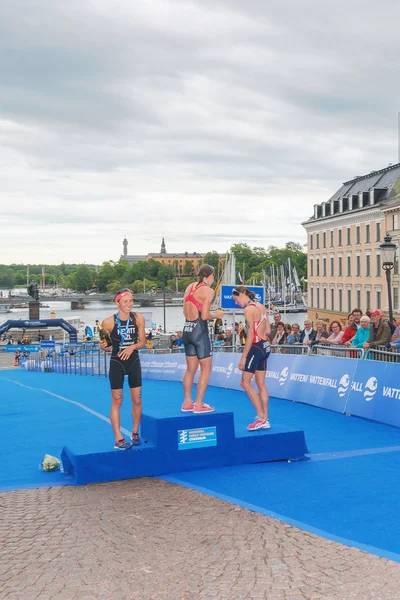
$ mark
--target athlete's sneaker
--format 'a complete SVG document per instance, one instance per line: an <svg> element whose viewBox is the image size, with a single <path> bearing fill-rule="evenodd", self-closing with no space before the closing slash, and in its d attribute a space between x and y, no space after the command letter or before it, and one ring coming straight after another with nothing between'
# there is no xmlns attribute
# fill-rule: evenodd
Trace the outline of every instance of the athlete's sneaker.
<svg viewBox="0 0 400 600"><path fill-rule="evenodd" d="M115 442L114 448L120 450L128 450L132 448L132 443L128 442L123 438Z"/></svg>
<svg viewBox="0 0 400 600"><path fill-rule="evenodd" d="M261 427L267 429L271 428L271 425L268 419L266 419L265 422L265 424Z"/></svg>
<svg viewBox="0 0 400 600"><path fill-rule="evenodd" d="M264 428L266 423L267 423L267 420L263 420L259 418L257 418L254 422L249 425L248 425L247 429L251 431L256 430L262 428Z"/></svg>
<svg viewBox="0 0 400 600"><path fill-rule="evenodd" d="M193 412L195 406L195 402L190 403L192 404L187 404L183 403L181 409L182 412Z"/></svg>
<svg viewBox="0 0 400 600"><path fill-rule="evenodd" d="M197 414L202 413L210 413L215 411L215 408L203 403L199 408L199 406L195 404L194 408L193 409L193 413Z"/></svg>
<svg viewBox="0 0 400 600"><path fill-rule="evenodd" d="M140 441L139 433L132 433L131 436L132 445L135 446L137 446L141 444L141 439Z"/></svg>

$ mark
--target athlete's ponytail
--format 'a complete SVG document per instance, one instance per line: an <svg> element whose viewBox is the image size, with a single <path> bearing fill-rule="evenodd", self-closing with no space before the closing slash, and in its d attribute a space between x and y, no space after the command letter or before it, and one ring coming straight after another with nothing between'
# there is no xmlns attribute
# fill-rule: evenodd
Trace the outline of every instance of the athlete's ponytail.
<svg viewBox="0 0 400 600"><path fill-rule="evenodd" d="M206 278L213 274L214 274L214 267L211 267L213 266L207 264L203 264L200 268L197 275L199 283L203 282L204 278Z"/></svg>

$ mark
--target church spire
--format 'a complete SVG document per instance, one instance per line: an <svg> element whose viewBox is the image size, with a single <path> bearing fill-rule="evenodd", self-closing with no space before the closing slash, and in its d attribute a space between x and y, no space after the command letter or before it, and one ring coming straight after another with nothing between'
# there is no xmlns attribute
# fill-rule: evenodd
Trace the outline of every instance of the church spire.
<svg viewBox="0 0 400 600"><path fill-rule="evenodd" d="M162 239L161 250L161 254L165 254L167 253L166 251L166 247L164 237Z"/></svg>

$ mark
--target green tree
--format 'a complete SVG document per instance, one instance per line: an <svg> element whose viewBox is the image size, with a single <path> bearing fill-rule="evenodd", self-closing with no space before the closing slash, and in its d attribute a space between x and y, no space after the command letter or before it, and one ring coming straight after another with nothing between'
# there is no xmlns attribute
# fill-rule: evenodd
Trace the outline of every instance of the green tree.
<svg viewBox="0 0 400 600"><path fill-rule="evenodd" d="M189 260L186 260L184 266L184 271L185 275L193 275L194 273L194 266L193 261Z"/></svg>
<svg viewBox="0 0 400 600"><path fill-rule="evenodd" d="M216 275L218 273L219 255L216 251L211 251L213 252L209 252L204 255L204 264L209 264L209 265L214 267Z"/></svg>
<svg viewBox="0 0 400 600"><path fill-rule="evenodd" d="M107 287L111 282L116 280L114 265L113 261L105 261L101 266L96 276L97 283L98 289L99 287L99 292L107 292Z"/></svg>
<svg viewBox="0 0 400 600"><path fill-rule="evenodd" d="M84 292L92 288L94 272L85 265L80 265L77 269L75 275L75 289L80 292Z"/></svg>

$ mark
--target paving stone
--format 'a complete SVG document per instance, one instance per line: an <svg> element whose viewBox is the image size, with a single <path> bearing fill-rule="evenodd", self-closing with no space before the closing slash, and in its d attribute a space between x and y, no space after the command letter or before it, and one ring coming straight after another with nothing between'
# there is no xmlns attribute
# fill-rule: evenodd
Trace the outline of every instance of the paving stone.
<svg viewBox="0 0 400 600"><path fill-rule="evenodd" d="M3 542L0 557L0 598L6 600L103 600L204 600L208 599L229 600L265 599L273 600L400 600L400 564L329 541L267 517L161 480L145 478L83 487L45 488L0 494L1 509L0 538Z"/></svg>

